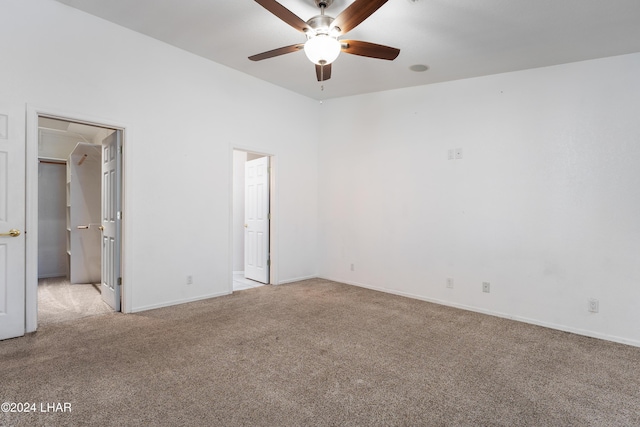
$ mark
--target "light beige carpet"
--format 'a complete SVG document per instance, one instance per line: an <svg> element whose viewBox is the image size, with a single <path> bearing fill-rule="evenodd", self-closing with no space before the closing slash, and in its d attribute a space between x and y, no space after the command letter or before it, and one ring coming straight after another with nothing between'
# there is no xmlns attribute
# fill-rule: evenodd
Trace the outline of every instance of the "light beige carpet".
<svg viewBox="0 0 640 427"><path fill-rule="evenodd" d="M91 316L110 313L112 310L107 304L102 301L101 294L98 286L91 284L71 284L67 278L55 278L39 279L38 284L38 325L41 326L78 319Z"/></svg>
<svg viewBox="0 0 640 427"><path fill-rule="evenodd" d="M33 335L0 342L0 401L70 404L71 412L0 413L1 426L537 426L640 426L640 349L323 280L311 280L282 286L264 286L213 299L134 314L115 313L46 325Z"/></svg>

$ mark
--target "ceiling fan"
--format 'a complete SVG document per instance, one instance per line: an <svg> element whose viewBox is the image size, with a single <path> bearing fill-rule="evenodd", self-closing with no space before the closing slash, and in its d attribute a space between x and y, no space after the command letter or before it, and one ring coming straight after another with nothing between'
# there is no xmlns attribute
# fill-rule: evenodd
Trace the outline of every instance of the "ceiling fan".
<svg viewBox="0 0 640 427"><path fill-rule="evenodd" d="M320 14L311 18L306 22L275 0L254 0L259 4L286 23L306 35L307 42L283 47L258 54L248 57L253 61L258 61L298 51L303 49L310 61L315 64L317 80L322 81L328 80L331 76L331 65L341 52L378 59L393 60L398 56L400 50L392 47L356 40L339 40L339 37L350 31L370 16L389 0L356 0L335 18L325 15L325 8L330 7L334 0L314 0L316 5L320 10Z"/></svg>

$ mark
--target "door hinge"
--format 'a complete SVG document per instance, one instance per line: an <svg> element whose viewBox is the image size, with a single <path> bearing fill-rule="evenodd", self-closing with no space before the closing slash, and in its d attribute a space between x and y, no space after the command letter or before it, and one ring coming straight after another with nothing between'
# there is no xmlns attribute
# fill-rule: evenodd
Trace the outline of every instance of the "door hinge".
<svg viewBox="0 0 640 427"><path fill-rule="evenodd" d="M271 220L271 213L268 213L268 219Z"/></svg>
<svg viewBox="0 0 640 427"><path fill-rule="evenodd" d="M270 259L268 259L267 262L267 266L270 267Z"/></svg>
<svg viewBox="0 0 640 427"><path fill-rule="evenodd" d="M122 218L122 213L123 212L119 211L118 210L116 218L119 220L123 219Z"/></svg>
<svg viewBox="0 0 640 427"><path fill-rule="evenodd" d="M120 276L117 281L117 285L120 286L122 286L122 279Z"/></svg>

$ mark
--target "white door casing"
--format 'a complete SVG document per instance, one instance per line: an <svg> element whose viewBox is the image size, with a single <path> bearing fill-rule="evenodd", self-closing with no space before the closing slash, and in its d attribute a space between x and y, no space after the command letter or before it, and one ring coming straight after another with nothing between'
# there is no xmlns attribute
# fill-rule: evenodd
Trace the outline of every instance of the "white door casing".
<svg viewBox="0 0 640 427"><path fill-rule="evenodd" d="M245 169L245 277L262 283L269 283L269 163L269 157L264 157L246 162Z"/></svg>
<svg viewBox="0 0 640 427"><path fill-rule="evenodd" d="M102 244L101 262L102 266L101 279L101 287L102 299L116 311L120 311L121 297L121 257L120 253L121 243L121 222L122 218L121 203L121 176L122 150L121 131L116 131L102 141L102 202L101 206Z"/></svg>
<svg viewBox="0 0 640 427"><path fill-rule="evenodd" d="M10 127L11 121L8 115L0 114L0 339L6 339L24 335L25 331L25 239L24 235L25 215L25 150L24 141L20 141L16 132L12 132Z"/></svg>

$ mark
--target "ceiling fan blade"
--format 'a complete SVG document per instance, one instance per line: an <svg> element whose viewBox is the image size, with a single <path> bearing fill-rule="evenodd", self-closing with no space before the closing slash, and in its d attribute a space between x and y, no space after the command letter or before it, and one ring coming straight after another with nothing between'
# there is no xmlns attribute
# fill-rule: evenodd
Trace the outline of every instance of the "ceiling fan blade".
<svg viewBox="0 0 640 427"><path fill-rule="evenodd" d="M338 15L332 23L332 28L339 27L341 34L345 34L354 28L366 19L389 0L355 0L351 5Z"/></svg>
<svg viewBox="0 0 640 427"><path fill-rule="evenodd" d="M254 55L248 58L253 61L258 61L278 56L286 54L295 52L304 49L304 44L296 44L294 45L286 46Z"/></svg>
<svg viewBox="0 0 640 427"><path fill-rule="evenodd" d="M340 40L342 47L342 52L362 56L380 59L393 60L399 55L400 49L368 42L353 40Z"/></svg>
<svg viewBox="0 0 640 427"><path fill-rule="evenodd" d="M311 29L308 24L292 12L283 6L275 0L254 0L259 4L283 21L299 31L303 32L307 31Z"/></svg>
<svg viewBox="0 0 640 427"><path fill-rule="evenodd" d="M324 81L329 80L331 76L332 64L320 65L315 64L317 79L319 81Z"/></svg>

